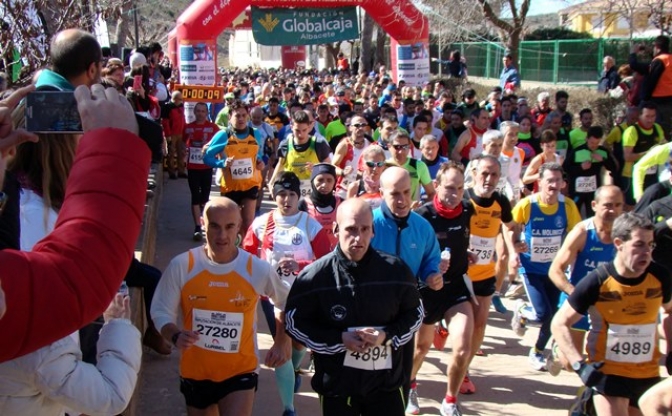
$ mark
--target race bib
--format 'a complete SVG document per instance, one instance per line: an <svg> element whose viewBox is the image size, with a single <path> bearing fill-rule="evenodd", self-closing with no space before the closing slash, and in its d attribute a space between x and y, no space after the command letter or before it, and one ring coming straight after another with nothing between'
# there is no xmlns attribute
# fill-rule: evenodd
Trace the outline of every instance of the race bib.
<svg viewBox="0 0 672 416"><path fill-rule="evenodd" d="M634 325L622 325L610 324L607 333L606 359L614 362L633 363L639 363L650 362L652 359L656 341L656 324Z"/></svg>
<svg viewBox="0 0 672 416"><path fill-rule="evenodd" d="M477 259L475 264L479 265L483 265L490 264L494 255L495 251L495 246L496 238L488 238L470 235L470 247L472 251L476 254Z"/></svg>
<svg viewBox="0 0 672 416"><path fill-rule="evenodd" d="M203 159L203 155L202 148L194 147L190 147L189 150L189 163L192 164L200 164L200 165L204 164Z"/></svg>
<svg viewBox="0 0 672 416"><path fill-rule="evenodd" d="M311 183L309 179L305 179L300 181L300 194L299 196L300 198L309 196L312 192L312 188Z"/></svg>
<svg viewBox="0 0 672 416"><path fill-rule="evenodd" d="M575 183L575 189L577 193L586 193L595 192L597 188L597 177L594 175L589 177L577 177Z"/></svg>
<svg viewBox="0 0 672 416"><path fill-rule="evenodd" d="M531 261L539 263L550 263L556 255L562 243L562 236L552 236L548 237L531 237Z"/></svg>
<svg viewBox="0 0 672 416"><path fill-rule="evenodd" d="M657 164L646 169L645 174L648 175L653 175L657 174L658 170L658 168Z"/></svg>
<svg viewBox="0 0 672 416"><path fill-rule="evenodd" d="M232 164L230 168L232 177L235 180L241 180L248 179L252 178L253 170L252 159L248 158L241 159L234 159Z"/></svg>
<svg viewBox="0 0 672 416"><path fill-rule="evenodd" d="M237 313L214 311L197 309L193 309L192 330L199 333L200 337L195 343L196 346L208 350L223 353L235 353L239 352L243 326L244 317L243 313Z"/></svg>
<svg viewBox="0 0 672 416"><path fill-rule="evenodd" d="M369 348L363 353L347 350L344 361L344 366L366 371L381 370L388 370L392 368L392 362L391 347L382 345ZM353 331L359 328L349 328L349 331ZM375 328L381 330L383 328Z"/></svg>

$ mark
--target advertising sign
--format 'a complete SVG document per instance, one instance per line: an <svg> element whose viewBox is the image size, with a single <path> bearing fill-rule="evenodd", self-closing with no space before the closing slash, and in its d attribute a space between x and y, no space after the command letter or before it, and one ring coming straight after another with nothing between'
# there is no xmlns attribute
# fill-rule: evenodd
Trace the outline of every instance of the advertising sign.
<svg viewBox="0 0 672 416"><path fill-rule="evenodd" d="M397 82L403 80L410 86L421 86L424 81L428 81L430 77L430 69L429 50L427 42L420 42L410 45L396 45L396 76Z"/></svg>
<svg viewBox="0 0 672 416"><path fill-rule="evenodd" d="M261 9L257 7L252 7L252 28L255 41L262 45L277 45L284 46L321 44L339 41L355 39L359 36L358 20L355 6L329 9L312 9L308 8L294 9Z"/></svg>
<svg viewBox="0 0 672 416"><path fill-rule="evenodd" d="M178 53L179 59L179 64L180 84L185 85L202 85L213 86L216 82L216 41L213 39L209 40L181 40ZM185 103L185 115L188 123L194 121L193 109L194 103ZM207 102L207 100L202 101Z"/></svg>

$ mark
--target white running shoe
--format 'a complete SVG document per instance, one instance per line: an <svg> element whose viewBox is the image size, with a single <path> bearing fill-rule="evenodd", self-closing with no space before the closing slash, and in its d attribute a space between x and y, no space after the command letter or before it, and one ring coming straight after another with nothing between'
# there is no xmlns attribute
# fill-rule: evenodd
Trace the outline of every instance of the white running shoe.
<svg viewBox="0 0 672 416"><path fill-rule="evenodd" d="M440 412L441 416L462 416L462 415L457 404L455 403L447 403L445 399L443 400L440 408Z"/></svg>
<svg viewBox="0 0 672 416"><path fill-rule="evenodd" d="M542 352L538 352L534 347L530 350L529 357L529 362L532 368L538 371L542 371L546 370L546 360Z"/></svg>
<svg viewBox="0 0 672 416"><path fill-rule="evenodd" d="M408 404L405 411L406 414L416 415L420 415L420 409L418 401L418 397L417 388L411 388L409 392Z"/></svg>
<svg viewBox="0 0 672 416"><path fill-rule="evenodd" d="M550 375L555 377L559 375L563 367L558 356L558 345L553 341L551 348L551 352L548 357L546 361L546 368Z"/></svg>
<svg viewBox="0 0 672 416"><path fill-rule="evenodd" d="M517 336L522 337L525 335L527 319L523 317L522 312L526 305L523 300L520 299L516 301L513 313L513 317L511 321L511 327L513 331Z"/></svg>

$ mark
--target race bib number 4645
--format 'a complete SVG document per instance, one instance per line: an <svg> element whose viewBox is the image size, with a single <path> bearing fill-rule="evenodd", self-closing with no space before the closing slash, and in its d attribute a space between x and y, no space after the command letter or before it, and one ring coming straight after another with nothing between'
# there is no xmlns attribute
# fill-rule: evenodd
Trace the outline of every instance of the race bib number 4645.
<svg viewBox="0 0 672 416"><path fill-rule="evenodd" d="M223 353L237 353L240 348L240 342L242 334L244 317L242 313L237 313L214 311L197 309L193 309L192 330L200 334L199 338L195 345L207 350Z"/></svg>

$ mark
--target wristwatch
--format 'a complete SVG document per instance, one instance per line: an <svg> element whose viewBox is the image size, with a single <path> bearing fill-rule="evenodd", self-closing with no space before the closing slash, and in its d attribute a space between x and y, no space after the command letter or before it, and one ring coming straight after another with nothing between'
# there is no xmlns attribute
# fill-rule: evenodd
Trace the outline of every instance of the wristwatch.
<svg viewBox="0 0 672 416"><path fill-rule="evenodd" d="M179 337L181 333L181 331L178 331L171 337L171 341L174 346L178 346L176 344Z"/></svg>
<svg viewBox="0 0 672 416"><path fill-rule="evenodd" d="M585 360L581 360L571 364L573 371L578 372L582 369L581 368L585 365Z"/></svg>
<svg viewBox="0 0 672 416"><path fill-rule="evenodd" d="M391 346L392 344L392 339L389 334L390 333L385 332L385 338L383 342L383 345L387 346Z"/></svg>

